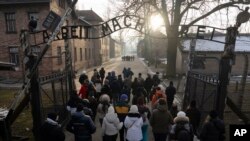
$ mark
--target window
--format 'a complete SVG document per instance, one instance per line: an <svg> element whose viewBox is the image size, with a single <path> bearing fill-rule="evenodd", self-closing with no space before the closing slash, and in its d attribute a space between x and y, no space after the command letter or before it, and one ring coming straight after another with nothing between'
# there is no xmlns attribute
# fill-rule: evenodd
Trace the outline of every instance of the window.
<svg viewBox="0 0 250 141"><path fill-rule="evenodd" d="M59 5L60 7L65 9L65 0L59 0Z"/></svg>
<svg viewBox="0 0 250 141"><path fill-rule="evenodd" d="M9 33L16 33L16 24L15 13L5 13L6 28L6 32Z"/></svg>
<svg viewBox="0 0 250 141"><path fill-rule="evenodd" d="M35 31L39 30L39 26L38 19L39 19L38 14L37 12L28 12L28 19L30 22L32 16L37 23L37 28L36 26Z"/></svg>
<svg viewBox="0 0 250 141"><path fill-rule="evenodd" d="M61 46L58 46L57 49L57 56L58 56L57 60L57 64L60 65L62 64L62 53Z"/></svg>
<svg viewBox="0 0 250 141"><path fill-rule="evenodd" d="M83 59L83 55L82 48L80 48L80 61L84 60Z"/></svg>
<svg viewBox="0 0 250 141"><path fill-rule="evenodd" d="M18 47L11 47L9 48L10 62L15 64L18 65L19 65L19 54Z"/></svg>
<svg viewBox="0 0 250 141"><path fill-rule="evenodd" d="M85 49L85 60L88 60L88 55L87 57L88 53L87 51L88 51L86 47Z"/></svg>
<svg viewBox="0 0 250 141"><path fill-rule="evenodd" d="M88 59L91 59L91 50L90 47L88 52L89 54L88 55Z"/></svg>
<svg viewBox="0 0 250 141"><path fill-rule="evenodd" d="M75 46L74 48L74 60L76 63L77 59L77 51Z"/></svg>

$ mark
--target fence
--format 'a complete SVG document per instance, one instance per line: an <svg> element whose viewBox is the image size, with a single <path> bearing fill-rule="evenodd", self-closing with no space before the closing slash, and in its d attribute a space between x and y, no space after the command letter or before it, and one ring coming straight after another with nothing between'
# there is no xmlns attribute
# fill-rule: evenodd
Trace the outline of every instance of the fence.
<svg viewBox="0 0 250 141"><path fill-rule="evenodd" d="M60 123L64 122L63 123L67 120L68 114L66 110L66 105L69 97L69 93L67 85L67 76L65 72L57 72L59 73L54 73L50 75L44 76L39 78L41 95L41 104L43 109L42 113L43 112L44 117L50 112L54 112L58 113L60 118L59 121Z"/></svg>
<svg viewBox="0 0 250 141"><path fill-rule="evenodd" d="M216 109L216 107L218 100L218 86L219 82L217 78L217 77L211 75L207 75L195 72L193 72L189 71L187 77L186 86L183 104L183 108L184 110L187 109L188 106L192 100L195 100L197 104L198 109L201 111L201 119L202 123L204 121L206 116L211 110Z"/></svg>

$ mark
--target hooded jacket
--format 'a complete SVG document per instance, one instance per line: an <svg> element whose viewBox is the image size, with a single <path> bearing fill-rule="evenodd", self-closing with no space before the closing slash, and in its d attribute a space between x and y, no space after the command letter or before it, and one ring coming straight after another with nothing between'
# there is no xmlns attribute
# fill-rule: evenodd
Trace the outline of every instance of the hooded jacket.
<svg viewBox="0 0 250 141"><path fill-rule="evenodd" d="M175 123L172 127L171 132L170 130L171 138L172 139L174 139L180 141L192 141L193 139L193 129L191 125L190 123L189 125L189 118L186 116L178 116L178 113L177 116L174 120L174 124Z"/></svg>
<svg viewBox="0 0 250 141"><path fill-rule="evenodd" d="M116 113L114 113L114 109L111 105L108 110L108 112L105 116L103 120L102 129L104 135L113 135L117 134L120 129L122 128L123 124L124 123L120 122Z"/></svg>
<svg viewBox="0 0 250 141"><path fill-rule="evenodd" d="M143 120L139 113L129 113L128 116L126 116L124 123L124 125L127 129L126 139L129 141L138 141L142 140L143 136L142 138L142 132L141 128L143 124Z"/></svg>
<svg viewBox="0 0 250 141"><path fill-rule="evenodd" d="M218 118L214 118L216 119L211 119L203 125L203 127L200 134L200 140L203 141L220 141L224 140L225 136L224 138L225 130L225 125L223 121Z"/></svg>
<svg viewBox="0 0 250 141"><path fill-rule="evenodd" d="M171 114L170 113L167 109L167 105L157 105L159 106L155 109L154 109L150 118L150 124L152 127L153 134L154 133L169 133L169 126L173 123L173 119Z"/></svg>
<svg viewBox="0 0 250 141"><path fill-rule="evenodd" d="M90 117L86 115L81 111L82 112L76 112L72 114L72 117L68 125L67 126L67 130L75 135L75 141L82 141L80 140L91 141L92 139L91 134L93 134L96 130L96 128L93 122Z"/></svg>

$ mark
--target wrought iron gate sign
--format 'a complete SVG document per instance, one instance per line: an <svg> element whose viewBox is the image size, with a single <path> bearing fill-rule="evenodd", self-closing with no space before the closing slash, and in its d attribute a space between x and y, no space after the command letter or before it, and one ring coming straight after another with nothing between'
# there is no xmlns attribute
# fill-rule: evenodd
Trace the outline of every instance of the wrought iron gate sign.
<svg viewBox="0 0 250 141"><path fill-rule="evenodd" d="M74 39L95 39L102 38L122 29L127 28L133 29L139 32L144 32L144 27L145 23L144 18L134 15L121 15L123 16L118 16L111 19L101 24L88 26L82 25L65 26L61 27L60 33L56 36L55 40ZM42 42L36 44L36 45L46 43L52 34L47 30L43 30L35 33L30 33L33 34L42 34L43 39ZM92 29L99 29L100 33L95 35L90 33ZM42 35L37 35L40 36Z"/></svg>

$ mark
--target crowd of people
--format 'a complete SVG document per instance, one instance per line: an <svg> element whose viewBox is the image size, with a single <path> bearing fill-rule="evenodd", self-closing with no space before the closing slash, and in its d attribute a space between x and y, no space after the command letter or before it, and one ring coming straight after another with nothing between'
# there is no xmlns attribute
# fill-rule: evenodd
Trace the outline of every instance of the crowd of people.
<svg viewBox="0 0 250 141"><path fill-rule="evenodd" d="M134 61L135 57L136 56L131 55L133 56L122 56L122 61Z"/></svg>
<svg viewBox="0 0 250 141"><path fill-rule="evenodd" d="M211 111L206 121L200 130L199 128L201 123L201 114L196 106L196 102L192 101L186 111L178 111L177 103L174 103L174 97L176 93L176 88L171 80L167 89L162 85L158 73L152 76L148 74L145 80L140 72L136 77L131 69L132 68L124 68L121 74L117 75L114 71L106 73L103 67L100 70L94 69L93 76L89 79L86 74L82 74L79 79L81 86L79 92L75 91L71 94L70 100L68 101L67 108L71 114L71 119L67 125L66 129L75 135L75 141L92 141L92 135L97 130L94 122L97 116L101 129L102 141L116 141L119 133L119 141L148 141L148 127L151 126L153 135L155 141L164 141L168 140L179 141L192 141L195 136L199 137L201 141L220 141L224 139L225 127L223 121L219 119L216 111ZM48 115L48 119L42 129L44 140L47 140L45 133L53 134L49 130L56 132L55 135L61 136L60 140L57 138L58 141L63 141L65 137L63 133L59 133L60 126L56 121L55 116ZM47 127L48 122L56 128L54 129Z"/></svg>

